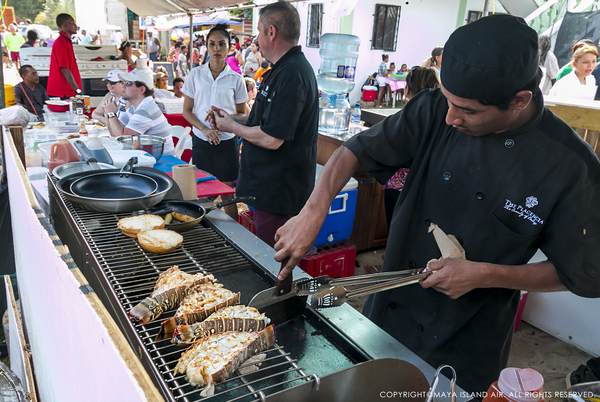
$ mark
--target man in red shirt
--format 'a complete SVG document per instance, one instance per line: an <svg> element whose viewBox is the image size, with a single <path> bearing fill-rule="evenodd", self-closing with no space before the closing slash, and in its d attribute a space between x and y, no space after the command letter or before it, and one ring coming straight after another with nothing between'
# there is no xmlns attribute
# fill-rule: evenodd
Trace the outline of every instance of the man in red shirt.
<svg viewBox="0 0 600 402"><path fill-rule="evenodd" d="M77 26L72 16L63 13L56 16L56 23L60 30L59 35L52 47L51 58L47 91L48 95L57 97L66 98L80 94L82 85L79 71L75 57L71 40L71 36L77 32Z"/></svg>

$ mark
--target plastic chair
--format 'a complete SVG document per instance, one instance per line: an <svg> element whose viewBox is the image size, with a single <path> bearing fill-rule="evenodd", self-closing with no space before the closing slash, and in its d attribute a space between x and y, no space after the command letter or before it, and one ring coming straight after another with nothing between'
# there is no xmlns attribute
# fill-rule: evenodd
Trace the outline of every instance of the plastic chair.
<svg viewBox="0 0 600 402"><path fill-rule="evenodd" d="M174 145L176 146L183 135L185 131L186 128L191 129L189 127L185 127L177 125L172 125L171 128L171 132L173 139Z"/></svg>
<svg viewBox="0 0 600 402"><path fill-rule="evenodd" d="M185 127L181 136L175 148L175 156L180 159L187 163L190 163L192 158L192 144L191 127Z"/></svg>

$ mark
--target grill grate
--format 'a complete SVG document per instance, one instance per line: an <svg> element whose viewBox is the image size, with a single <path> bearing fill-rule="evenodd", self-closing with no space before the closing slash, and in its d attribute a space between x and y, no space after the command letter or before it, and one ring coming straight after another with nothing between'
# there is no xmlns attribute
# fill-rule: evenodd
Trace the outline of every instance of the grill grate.
<svg viewBox="0 0 600 402"><path fill-rule="evenodd" d="M222 283L222 278L247 277L249 272L254 272L252 263L213 229L203 222L184 234L183 246L164 254L149 253L142 249L134 239L124 236L116 225L119 219L132 215L128 213L117 214L90 212L72 204L60 196L91 250L123 310L128 311L152 292L159 273L174 265L191 274L197 273L212 274ZM183 375L175 374L173 370L185 347L171 345L170 340L154 341L159 331L161 322L174 316L175 310L171 310L153 322L146 324L132 324L137 339L149 354L153 369L171 401L236 401L265 400L266 395L309 381L320 381L316 375L308 375L281 346L276 345L265 352L267 356L257 371L243 375L238 371L226 382L217 384L214 396L204 398L199 393L203 390L189 384ZM242 292L242 302L247 302L254 293L246 295ZM224 284L232 290L240 291L234 287Z"/></svg>

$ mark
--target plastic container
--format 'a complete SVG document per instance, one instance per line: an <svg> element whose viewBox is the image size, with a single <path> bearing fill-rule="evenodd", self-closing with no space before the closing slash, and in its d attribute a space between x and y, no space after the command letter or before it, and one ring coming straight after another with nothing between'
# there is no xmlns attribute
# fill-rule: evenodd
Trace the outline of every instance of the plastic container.
<svg viewBox="0 0 600 402"><path fill-rule="evenodd" d="M361 111L360 104L358 103L356 103L351 115L350 122L356 124L358 124L361 120Z"/></svg>
<svg viewBox="0 0 600 402"><path fill-rule="evenodd" d="M16 102L14 94L14 86L9 84L4 84L4 89L5 103L6 107L15 106Z"/></svg>
<svg viewBox="0 0 600 402"><path fill-rule="evenodd" d="M50 151L50 158L47 163L47 166L51 174L55 167L66 163L79 161L80 157L76 150L67 138L60 138L57 143L52 144Z"/></svg>
<svg viewBox="0 0 600 402"><path fill-rule="evenodd" d="M88 140L86 145L89 150L97 161L113 165L113 160L110 154L104 147L101 140L98 137L97 133L89 133Z"/></svg>
<svg viewBox="0 0 600 402"><path fill-rule="evenodd" d="M354 87L355 70L359 53L360 38L353 35L327 33L320 37L320 49L319 53L321 60L319 74L317 78L318 86L320 90L329 94L340 94L350 92Z"/></svg>
<svg viewBox="0 0 600 402"><path fill-rule="evenodd" d="M543 390L544 380L540 373L533 369L527 368L523 369L515 368L507 368L501 371L501 372L498 380L491 385L482 401L485 402L539 402L544 401L543 394Z"/></svg>
<svg viewBox="0 0 600 402"><path fill-rule="evenodd" d="M132 157L138 157L138 162L135 166L153 167L156 163L156 159L151 155L143 151L139 150L122 150L108 149L108 151L114 163L113 163L115 167L119 168L123 167L128 160Z"/></svg>
<svg viewBox="0 0 600 402"><path fill-rule="evenodd" d="M305 257L299 262L298 266L310 275L316 277L324 275L328 275L332 278L345 277L353 276L356 257L356 246L344 242L317 248L316 253Z"/></svg>
<svg viewBox="0 0 600 402"><path fill-rule="evenodd" d="M238 213L238 223L239 223L254 234L256 234L255 226L253 216L253 212L249 210L244 210Z"/></svg>
<svg viewBox="0 0 600 402"><path fill-rule="evenodd" d="M329 209L328 214L314 244L315 247L318 247L347 240L351 236L355 216L358 188L358 182L353 178L350 179L339 194L337 195ZM317 180L323 167L317 164L316 173Z"/></svg>
<svg viewBox="0 0 600 402"><path fill-rule="evenodd" d="M321 102L324 102L322 107L320 103L319 112L319 118L318 131L323 133L337 135L342 135L346 134L348 129L350 116L350 105L344 94L333 95L323 94Z"/></svg>
<svg viewBox="0 0 600 402"><path fill-rule="evenodd" d="M366 102L376 101L375 100L377 93L377 87L373 86L371 86L365 85L367 86L363 86L362 96L362 100Z"/></svg>

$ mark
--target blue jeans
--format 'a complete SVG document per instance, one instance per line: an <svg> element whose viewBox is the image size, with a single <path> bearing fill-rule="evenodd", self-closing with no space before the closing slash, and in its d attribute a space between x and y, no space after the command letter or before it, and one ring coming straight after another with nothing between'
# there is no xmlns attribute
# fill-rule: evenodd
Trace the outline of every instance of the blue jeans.
<svg viewBox="0 0 600 402"><path fill-rule="evenodd" d="M158 59L158 52L151 52L153 53L149 53L149 57L151 61L156 61L157 63Z"/></svg>

